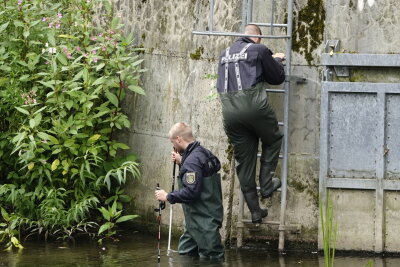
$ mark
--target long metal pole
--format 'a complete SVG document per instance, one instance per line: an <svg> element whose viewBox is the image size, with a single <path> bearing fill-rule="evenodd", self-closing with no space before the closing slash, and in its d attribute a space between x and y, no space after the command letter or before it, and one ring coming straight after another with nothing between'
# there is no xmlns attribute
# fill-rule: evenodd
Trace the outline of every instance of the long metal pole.
<svg viewBox="0 0 400 267"><path fill-rule="evenodd" d="M274 33L274 16L275 4L275 0L271 0L272 4L271 2L271 29L270 34L273 35ZM289 0L287 1L292 1L290 0Z"/></svg>
<svg viewBox="0 0 400 267"><path fill-rule="evenodd" d="M283 161L282 172L281 203L280 223L279 230L279 246L278 248L281 252L284 248L284 242L285 220L286 207L287 197L287 184L288 162L288 145L289 123L289 112L290 90L291 63L292 32L293 8L293 0L288 0L288 6L287 10L288 14L288 20L287 35L291 37L287 40L286 51L286 75L285 86L286 94L285 92L284 115L284 142Z"/></svg>
<svg viewBox="0 0 400 267"><path fill-rule="evenodd" d="M248 5L247 9L248 7L247 14L247 23L245 24L249 24L252 20L252 14L253 4L252 0L248 0Z"/></svg>
<svg viewBox="0 0 400 267"><path fill-rule="evenodd" d="M210 0L209 2L210 6L210 10L209 23L209 27L208 27L211 32L213 31L213 24L214 8L214 0Z"/></svg>
<svg viewBox="0 0 400 267"><path fill-rule="evenodd" d="M244 30L246 23L247 19L246 18L246 0L242 0L242 19L241 28L241 32L244 32Z"/></svg>
<svg viewBox="0 0 400 267"><path fill-rule="evenodd" d="M167 253L169 256L169 252L171 251L171 235L172 223L173 205L170 204L169 222L169 229L168 242L168 246Z"/></svg>
<svg viewBox="0 0 400 267"><path fill-rule="evenodd" d="M285 36L281 36L275 35L277 36L265 35L251 35L242 33L228 32L218 32L200 31L192 31L193 34L201 35L220 36L226 36L245 37L253 37L262 38L277 39L290 38L290 36L284 35Z"/></svg>
<svg viewBox="0 0 400 267"><path fill-rule="evenodd" d="M170 204L169 224L169 229L168 244L168 248L167 253L168 255L171 250L171 241L172 223L172 217L173 205ZM175 179L176 171L176 163L174 160L173 167L172 184L172 188L171 192L175 191L174 190Z"/></svg>
<svg viewBox="0 0 400 267"><path fill-rule="evenodd" d="M287 27L287 24L282 24L274 23L276 24L266 23L250 22L248 23L251 24L252 24L265 27Z"/></svg>
<svg viewBox="0 0 400 267"><path fill-rule="evenodd" d="M161 201L159 201L159 204L158 209L156 209L154 210L158 212L157 220L158 222L158 233L157 237L158 243L157 250L158 248L157 262L160 263L161 255L160 243L161 239L161 212L165 207L165 202ZM158 182L157 185L156 190L160 190L160 187Z"/></svg>

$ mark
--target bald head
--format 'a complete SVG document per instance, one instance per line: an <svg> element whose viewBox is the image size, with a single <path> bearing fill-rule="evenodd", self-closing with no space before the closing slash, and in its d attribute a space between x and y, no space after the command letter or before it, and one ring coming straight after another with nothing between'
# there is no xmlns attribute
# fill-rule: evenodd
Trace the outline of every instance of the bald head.
<svg viewBox="0 0 400 267"><path fill-rule="evenodd" d="M191 127L185 123L181 122L174 124L171 128L168 134L168 136L170 139L174 139L178 137L178 136L183 137L181 138L187 142L190 142L194 140L194 139Z"/></svg>

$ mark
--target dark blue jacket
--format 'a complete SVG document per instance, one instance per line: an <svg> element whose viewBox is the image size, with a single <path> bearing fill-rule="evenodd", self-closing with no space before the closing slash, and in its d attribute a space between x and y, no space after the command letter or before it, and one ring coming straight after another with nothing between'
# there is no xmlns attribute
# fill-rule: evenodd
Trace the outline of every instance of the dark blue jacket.
<svg viewBox="0 0 400 267"><path fill-rule="evenodd" d="M182 188L178 191L168 193L167 198L171 204L178 203L188 203L196 201L200 196L203 185L203 177L207 177L211 176L220 170L221 167L219 159L213 155L210 151L201 146L199 142L195 141L189 145L182 155L182 157L178 179L182 182Z"/></svg>
<svg viewBox="0 0 400 267"><path fill-rule="evenodd" d="M285 79L285 74L283 65L280 59L274 59L272 56L273 53L263 44L256 44L250 39L242 36L233 43L229 50L230 55L239 53L248 43L253 43L246 51L246 58L239 61L240 76L243 89L248 89L261 82L266 82L273 85L281 84ZM218 69L217 91L220 93L224 92L225 70L225 65L224 60L226 51L225 50L221 52ZM229 92L238 90L235 68L235 64L231 61L228 68L228 86L227 91Z"/></svg>

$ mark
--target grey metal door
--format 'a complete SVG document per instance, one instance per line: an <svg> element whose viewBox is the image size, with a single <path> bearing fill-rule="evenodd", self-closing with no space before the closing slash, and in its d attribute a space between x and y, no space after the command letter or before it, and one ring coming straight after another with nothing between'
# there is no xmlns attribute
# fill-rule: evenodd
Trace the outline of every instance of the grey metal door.
<svg viewBox="0 0 400 267"><path fill-rule="evenodd" d="M322 82L321 103L320 178L320 188L321 200L325 201L327 190L330 190L335 212L335 218L339 225L337 248L342 249L370 250L378 252L385 251L400 251L400 243L399 237L400 230L399 217L400 205L397 200L400 196L396 191L400 189L400 84L378 83L329 82Z"/></svg>

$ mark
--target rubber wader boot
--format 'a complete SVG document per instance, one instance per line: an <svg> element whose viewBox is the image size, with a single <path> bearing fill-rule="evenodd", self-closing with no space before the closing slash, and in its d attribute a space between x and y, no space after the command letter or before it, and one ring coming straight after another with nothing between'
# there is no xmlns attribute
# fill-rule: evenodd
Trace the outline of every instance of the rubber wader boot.
<svg viewBox="0 0 400 267"><path fill-rule="evenodd" d="M262 218L266 217L268 214L268 210L266 209L261 209L259 205L258 195L256 190L250 192L244 193L244 197L248 207L251 213L252 223L260 223L262 222Z"/></svg>
<svg viewBox="0 0 400 267"><path fill-rule="evenodd" d="M276 165L278 165L279 153L281 142L277 142L271 147L267 148L263 148L261 155L260 164L260 172L259 177L261 198L267 198L272 196L272 193L276 191L281 185L281 180L278 178L273 178L275 173Z"/></svg>
<svg viewBox="0 0 400 267"><path fill-rule="evenodd" d="M260 190L261 198L268 198L272 196L272 193L281 187L281 182L279 178L273 178L274 172L276 168L277 163L277 159L276 161L270 163L264 162L261 159L261 163L259 177Z"/></svg>

